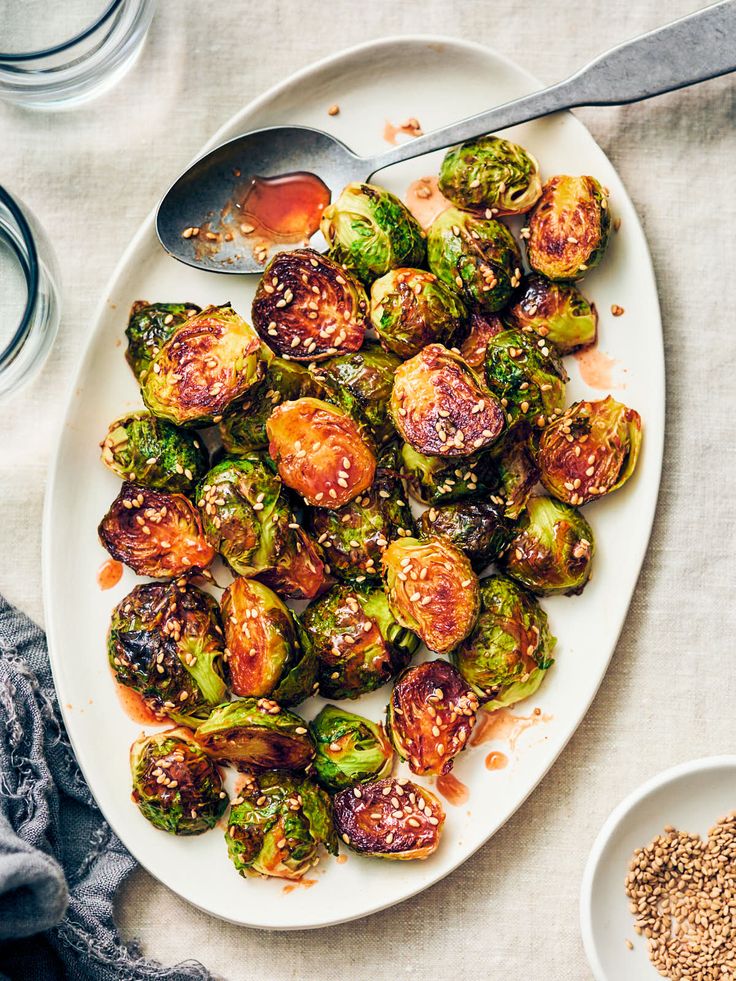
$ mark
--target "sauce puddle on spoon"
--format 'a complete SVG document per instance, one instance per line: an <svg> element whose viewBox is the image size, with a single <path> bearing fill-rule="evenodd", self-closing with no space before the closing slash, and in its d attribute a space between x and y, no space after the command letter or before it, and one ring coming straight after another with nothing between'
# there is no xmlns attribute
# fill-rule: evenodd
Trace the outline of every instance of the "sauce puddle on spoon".
<svg viewBox="0 0 736 981"><path fill-rule="evenodd" d="M274 177L253 177L233 200L234 208L229 214L247 228L253 226L253 232L240 231L244 234L257 236L260 240L275 244L283 243L306 242L319 227L322 212L330 200L330 190L318 176L306 172L298 172Z"/></svg>
<svg viewBox="0 0 736 981"><path fill-rule="evenodd" d="M460 806L469 800L469 788L451 773L439 775L436 781L436 789L448 802L454 806Z"/></svg>

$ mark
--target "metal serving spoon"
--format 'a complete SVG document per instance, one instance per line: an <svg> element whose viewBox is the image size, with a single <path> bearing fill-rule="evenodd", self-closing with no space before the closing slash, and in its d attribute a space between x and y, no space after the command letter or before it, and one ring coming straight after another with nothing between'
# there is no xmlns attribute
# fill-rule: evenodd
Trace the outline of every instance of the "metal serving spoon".
<svg viewBox="0 0 736 981"><path fill-rule="evenodd" d="M319 130L298 126L276 126L254 131L228 141L200 158L173 184L160 203L156 221L157 233L165 250L183 263L217 272L238 273L261 272L263 268L243 238L236 234L231 242L224 239L209 249L203 235L183 237L186 228L200 227L207 215L218 215L233 196L236 184L242 187L252 179L304 172L317 175L331 189L337 191L350 182L368 180L373 174L396 163L566 109L584 106L628 104L736 71L736 0L724 0L609 50L565 80L547 88L421 136L375 157L359 157L333 136ZM292 249L303 243L279 244L278 249Z"/></svg>

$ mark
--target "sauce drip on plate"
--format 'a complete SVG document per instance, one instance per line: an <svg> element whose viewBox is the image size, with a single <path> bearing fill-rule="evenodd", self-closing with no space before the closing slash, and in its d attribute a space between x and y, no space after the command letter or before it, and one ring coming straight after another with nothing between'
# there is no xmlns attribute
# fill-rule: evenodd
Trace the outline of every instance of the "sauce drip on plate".
<svg viewBox="0 0 736 981"><path fill-rule="evenodd" d="M460 806L469 800L469 788L451 773L439 775L436 782L436 788L441 795L451 804L455 806Z"/></svg>
<svg viewBox="0 0 736 981"><path fill-rule="evenodd" d="M541 709L535 708L531 714L527 716L514 714L506 707L489 712L481 711L474 731L469 742L473 746L494 740L505 741L513 749L523 732L541 722L551 721L552 715L542 714Z"/></svg>
<svg viewBox="0 0 736 981"><path fill-rule="evenodd" d="M617 382L615 369L620 363L595 347L588 347L574 353L573 356L577 362L582 380L590 387L603 390L625 388L625 386Z"/></svg>
<svg viewBox="0 0 736 981"><path fill-rule="evenodd" d="M508 764L508 758L503 752L492 751L485 757L485 765L488 770L499 770L505 768Z"/></svg>
<svg viewBox="0 0 736 981"><path fill-rule="evenodd" d="M97 582L101 590L107 590L114 587L120 581L123 571L123 566L119 561L112 559L108 559L99 569L97 575Z"/></svg>
<svg viewBox="0 0 736 981"><path fill-rule="evenodd" d="M161 726L165 724L165 720L157 717L146 704L139 693L116 682L115 683L119 698L123 709L130 719L140 725L152 725Z"/></svg>

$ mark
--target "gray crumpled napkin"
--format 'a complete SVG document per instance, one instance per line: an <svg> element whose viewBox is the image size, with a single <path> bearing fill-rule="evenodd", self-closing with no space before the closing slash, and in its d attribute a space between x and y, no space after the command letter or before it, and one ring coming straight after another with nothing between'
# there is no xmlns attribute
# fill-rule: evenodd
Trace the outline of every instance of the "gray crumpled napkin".
<svg viewBox="0 0 736 981"><path fill-rule="evenodd" d="M30 981L54 981L64 978L113 981L128 980L206 981L211 975L194 961L169 968L146 960L122 943L113 920L113 897L136 863L104 821L79 770L60 717L49 664L45 638L41 630L0 596L0 973L0 977Z"/></svg>

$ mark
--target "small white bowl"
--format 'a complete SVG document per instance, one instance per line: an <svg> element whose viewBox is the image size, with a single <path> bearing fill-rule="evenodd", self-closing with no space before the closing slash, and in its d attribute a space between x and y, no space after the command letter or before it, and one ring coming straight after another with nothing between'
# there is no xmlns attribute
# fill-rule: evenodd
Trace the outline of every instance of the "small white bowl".
<svg viewBox="0 0 736 981"><path fill-rule="evenodd" d="M699 759L678 765L654 777L629 795L610 815L598 835L586 864L581 887L580 910L581 931L586 954L596 981L661 981L661 976L649 962L646 939L635 934L624 885L632 854L637 847L645 846L669 824L680 830L705 836L717 820L736 809L736 754ZM631 951L626 943L628 938L635 948Z"/></svg>

